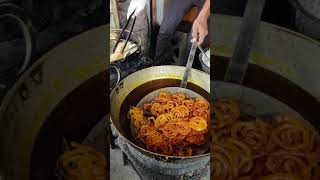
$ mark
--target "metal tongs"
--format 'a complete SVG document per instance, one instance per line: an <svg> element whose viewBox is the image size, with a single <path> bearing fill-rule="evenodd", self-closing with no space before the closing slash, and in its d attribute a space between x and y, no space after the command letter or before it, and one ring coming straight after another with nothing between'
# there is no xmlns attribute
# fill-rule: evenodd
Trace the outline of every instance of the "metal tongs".
<svg viewBox="0 0 320 180"><path fill-rule="evenodd" d="M132 18L133 15L133 22L128 35L126 39L125 44L121 50L121 54L123 54L124 51L128 41L132 33L133 28L135 24L136 18L135 14L134 16L136 10L136 8L130 15L126 23L123 28L122 28L120 33L118 37L114 47L113 50L113 54L117 48L117 47L124 32Z"/></svg>

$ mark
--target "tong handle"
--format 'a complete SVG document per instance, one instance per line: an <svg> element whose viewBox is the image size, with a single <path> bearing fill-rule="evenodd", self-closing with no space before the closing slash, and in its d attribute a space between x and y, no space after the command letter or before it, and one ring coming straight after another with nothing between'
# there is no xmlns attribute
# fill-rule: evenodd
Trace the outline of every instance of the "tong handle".
<svg viewBox="0 0 320 180"><path fill-rule="evenodd" d="M120 39L122 35L127 27L130 21L136 10L134 10L130 15L127 21L126 22L126 23L123 28L122 28L118 37L115 45L112 52L114 53L120 41ZM129 36L130 36L134 25L136 16L134 16L134 22L131 28L131 30L129 34ZM125 47L127 43L126 43L124 47ZM123 53L123 49L121 52ZM129 39L128 36L127 39Z"/></svg>
<svg viewBox="0 0 320 180"><path fill-rule="evenodd" d="M134 25L135 25L136 17L135 15L133 21L133 22L129 32L129 34L126 39L125 44L122 49L121 52L122 55L124 51L130 37L132 33Z"/></svg>

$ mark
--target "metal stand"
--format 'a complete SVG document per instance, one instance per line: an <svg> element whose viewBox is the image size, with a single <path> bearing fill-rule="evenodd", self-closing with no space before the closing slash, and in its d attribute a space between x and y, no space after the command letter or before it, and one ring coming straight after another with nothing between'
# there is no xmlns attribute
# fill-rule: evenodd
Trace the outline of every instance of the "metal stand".
<svg viewBox="0 0 320 180"><path fill-rule="evenodd" d="M204 159L199 162L178 164L173 164L156 160L152 158L146 156L141 153L122 140L117 134L114 134L115 140L115 144L119 147L122 152L123 158L123 166L131 165L135 171L139 176L143 180L175 180L179 179L188 180L199 180L206 176L208 177L210 166L210 159ZM115 130L111 132L116 133ZM110 127L113 129L113 126Z"/></svg>

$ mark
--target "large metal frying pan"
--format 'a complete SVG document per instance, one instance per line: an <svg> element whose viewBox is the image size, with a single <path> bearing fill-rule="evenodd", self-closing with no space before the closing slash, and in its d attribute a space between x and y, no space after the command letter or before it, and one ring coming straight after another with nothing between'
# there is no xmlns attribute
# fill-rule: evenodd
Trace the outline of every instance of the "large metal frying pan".
<svg viewBox="0 0 320 180"><path fill-rule="evenodd" d="M213 94L214 98L225 97L229 97L237 100L242 103L241 107L243 107L242 111L248 114L253 116L257 116L265 114L276 114L280 112L287 113L299 116L294 110L277 100L267 95L246 87L241 85L243 80L245 76L248 65L248 59L251 48L258 28L260 24L260 18L262 14L263 9L265 0L248 0L243 19L238 36L236 46L232 57L229 62L227 70L224 76L225 76L224 81L216 82L214 84L214 89ZM245 105L249 105L250 109ZM275 88L274 86L269 88Z"/></svg>
<svg viewBox="0 0 320 180"><path fill-rule="evenodd" d="M319 69L318 63L320 44L302 35L289 30L262 22L250 53L248 70L243 82L244 87L234 84L226 83L222 86L220 81L223 81L229 59L234 51L236 35L240 28L241 18L219 15L213 15L211 19L211 42L214 42L211 50L214 61L213 63L214 71L212 75L216 81L212 82L213 86L213 90L216 98L228 96L240 100L240 102L249 113L256 114L273 114L279 112L287 112L295 114L302 117L310 122L315 127L319 129L318 113L320 108L319 102L317 97L320 97L320 85L317 81Z"/></svg>
<svg viewBox="0 0 320 180"><path fill-rule="evenodd" d="M185 67L177 66L155 66L138 71L128 76L117 85L111 93L110 101L111 105L110 110L111 121L119 136L122 139L141 153L158 160L175 163L188 162L192 162L198 160L208 160L209 156L208 152L204 154L195 156L185 157L165 156L147 150L135 144L130 129L131 124L126 117L128 111L131 106L136 106L140 100L148 94L158 89L166 87L179 87ZM189 89L208 99L210 98L209 91L210 93L210 76L204 72L192 69L189 78L188 89Z"/></svg>
<svg viewBox="0 0 320 180"><path fill-rule="evenodd" d="M152 101L154 97L158 96L160 92L168 92L172 94L182 92L186 95L186 97L194 99L195 98L204 98L204 97L197 93L191 90L185 88L177 87L165 87L163 88L158 89L154 91L153 91L145 96L137 103L136 107L143 109L143 104L148 103ZM206 143L205 143L202 145L193 147L193 155L201 155L209 151L210 145L210 138L208 134L206 137ZM131 120L131 132L133 137L137 137L137 129L136 129Z"/></svg>
<svg viewBox="0 0 320 180"><path fill-rule="evenodd" d="M96 94L100 94L101 88L94 88L93 92L84 90L88 100L85 100L78 93L78 102L84 103L83 110L94 109L98 107L92 108L85 104L95 99L99 99L106 103L108 100L105 81L106 77L105 71L108 65L107 58L108 56L105 36L109 31L109 27L106 25L85 32L62 43L44 55L31 67L26 71L8 92L2 102L0 109L0 173L5 179L16 180L29 180L31 177L31 162L33 158L32 154L40 131L46 123L52 112L61 101L70 93L82 84L99 74L105 78L94 78L102 88L102 97L95 97ZM92 128L88 125L84 126L79 125L79 119L73 118L76 122L67 122L63 121L71 126L60 126L57 119L52 118L54 126L49 126L52 133L50 137L55 138L61 131L61 127L69 128L69 133L78 132L77 128L82 127ZM48 137L43 136L44 139L49 138L46 141L48 149L41 154L45 157L50 157L55 148L61 148L55 146L54 142ZM94 118L101 115L87 113L91 118L81 123L86 123L90 121L94 124ZM107 105L103 103L97 105L103 110L107 111ZM104 114L96 120L100 121ZM88 91L94 95L88 96ZM67 99L70 104L73 99ZM70 106L63 108L69 110ZM41 173L41 169L36 172ZM47 178L37 178L42 180Z"/></svg>
<svg viewBox="0 0 320 180"><path fill-rule="evenodd" d="M17 67L13 69L16 69L14 73L17 77L21 75L21 73L25 71L29 64L32 56L32 52L33 44L32 45L33 37L33 31L31 21L27 14L23 9L12 3L3 3L3 1L0 5L0 18L7 17L11 18L17 21L22 31L25 42L25 54L24 61L13 65L13 66L17 66ZM0 67L0 71L5 73L7 69L12 69L12 65L12 64L8 63L11 65L9 68L6 64L4 66L2 62L2 67Z"/></svg>
<svg viewBox="0 0 320 180"><path fill-rule="evenodd" d="M280 113L288 113L304 119L310 122L316 129L320 130L320 125L318 120L320 105L319 101L311 94L293 82L282 76L271 71L251 63L249 64L247 72L242 85L231 83L223 82L224 76L225 75L229 58L214 56L215 61L214 64L215 70L214 75L216 80L211 83L213 88L214 99L224 97L228 97L239 100L241 105L241 111L253 116L268 116Z"/></svg>

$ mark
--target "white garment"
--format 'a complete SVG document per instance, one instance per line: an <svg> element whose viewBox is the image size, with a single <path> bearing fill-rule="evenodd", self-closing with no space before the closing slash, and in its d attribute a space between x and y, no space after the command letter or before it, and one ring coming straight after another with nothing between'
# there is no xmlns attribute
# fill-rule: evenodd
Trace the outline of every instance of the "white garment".
<svg viewBox="0 0 320 180"><path fill-rule="evenodd" d="M147 0L131 0L128 10L127 15L127 19L128 19L131 13L135 10L136 10L134 15L137 16L139 13L140 12L145 8Z"/></svg>

